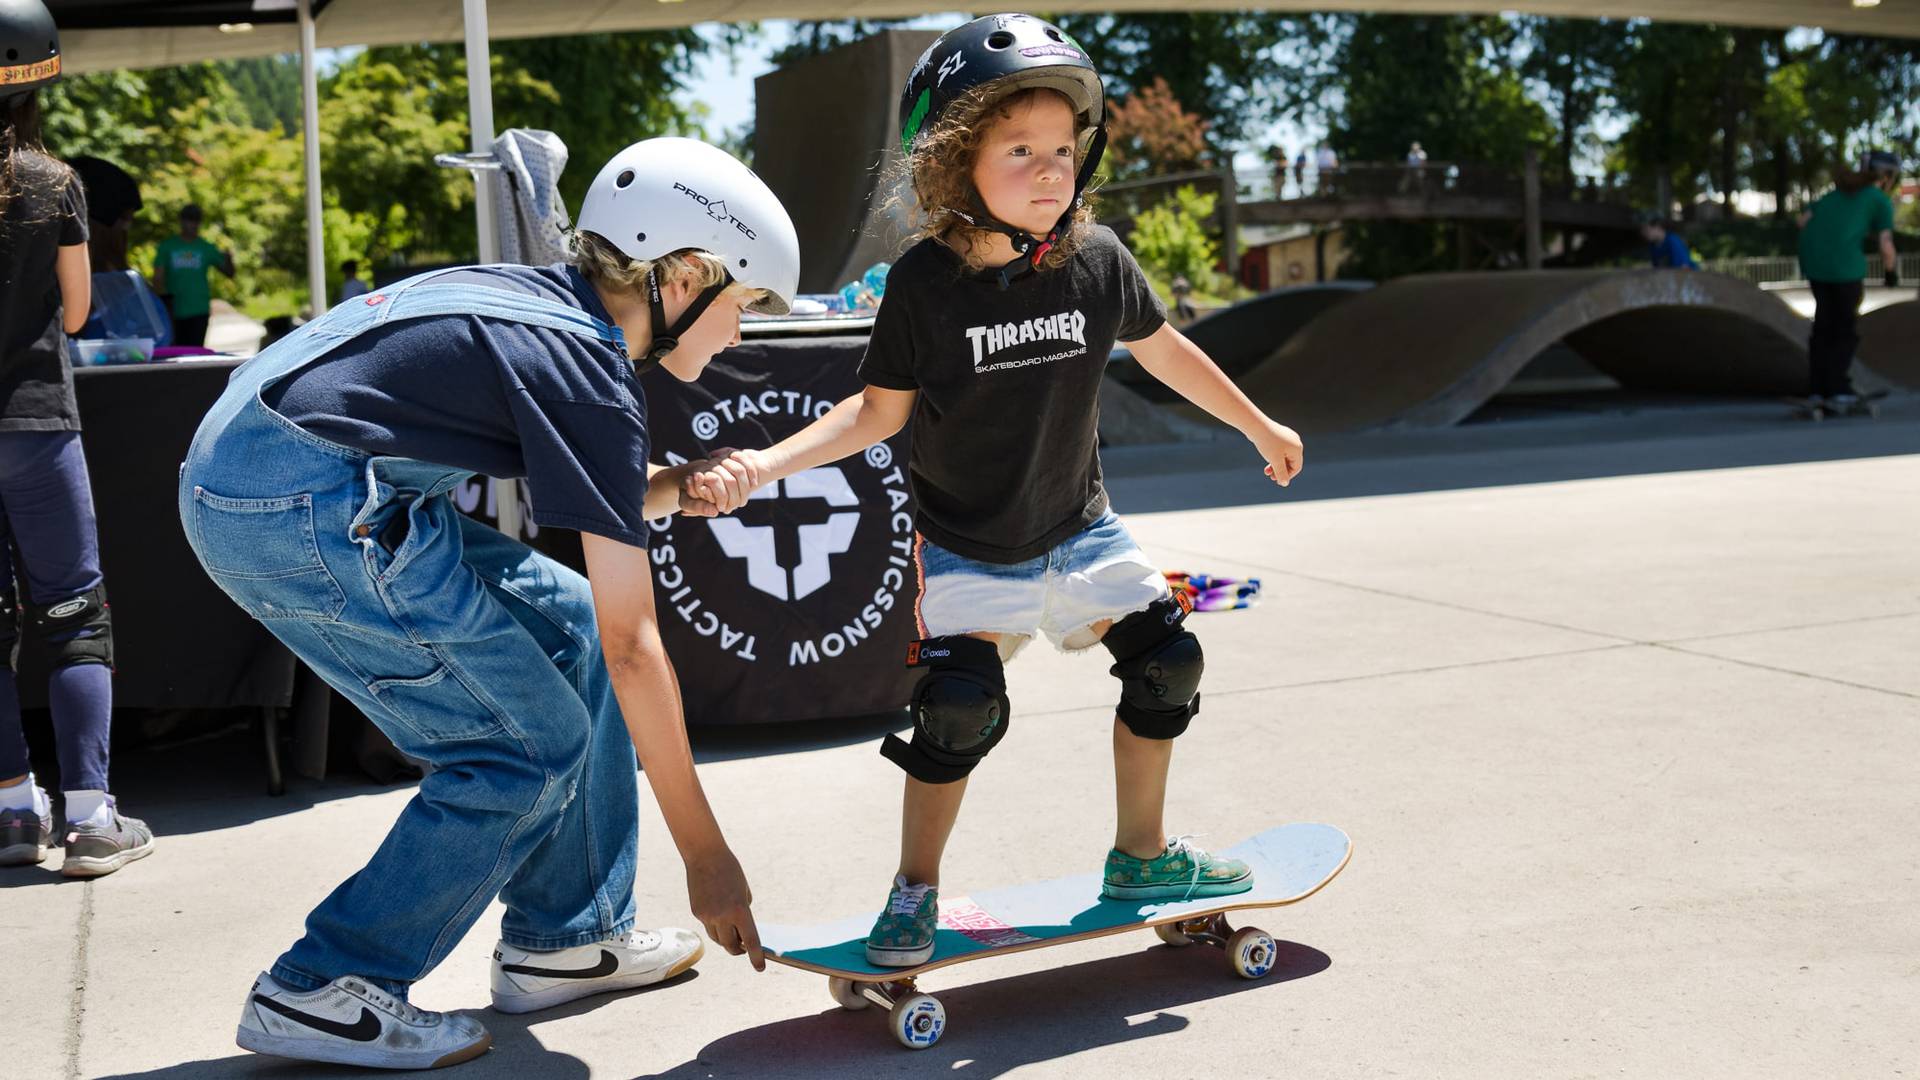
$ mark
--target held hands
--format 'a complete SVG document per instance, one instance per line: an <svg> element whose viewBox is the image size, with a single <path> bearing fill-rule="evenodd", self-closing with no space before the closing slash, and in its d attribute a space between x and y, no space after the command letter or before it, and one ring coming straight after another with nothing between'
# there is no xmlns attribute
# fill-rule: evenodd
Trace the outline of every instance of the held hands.
<svg viewBox="0 0 1920 1080"><path fill-rule="evenodd" d="M704 462L692 463L683 481L682 496L683 505L690 500L699 505L711 506L717 514L731 513L745 503L753 492L773 479L773 466L766 451L717 448Z"/></svg>
<svg viewBox="0 0 1920 1080"><path fill-rule="evenodd" d="M1264 473L1283 488L1303 469L1303 444L1299 435L1290 428L1270 421L1267 430L1253 437L1256 447L1268 463Z"/></svg>
<svg viewBox="0 0 1920 1080"><path fill-rule="evenodd" d="M765 971L764 955L750 909L752 896L742 869L731 851L723 847L713 855L689 860L687 864L687 883L691 911L700 921L710 939L732 955L746 954L756 971Z"/></svg>

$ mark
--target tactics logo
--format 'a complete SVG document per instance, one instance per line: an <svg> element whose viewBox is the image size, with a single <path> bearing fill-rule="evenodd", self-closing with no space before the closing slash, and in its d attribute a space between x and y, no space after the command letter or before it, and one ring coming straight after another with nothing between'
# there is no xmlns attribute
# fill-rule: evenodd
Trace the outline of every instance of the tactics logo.
<svg viewBox="0 0 1920 1080"><path fill-rule="evenodd" d="M707 213L717 221L724 223L731 222L738 231L750 239L757 239L756 232L728 211L724 200L712 200L680 183L675 182L673 189L684 194L704 207Z"/></svg>
<svg viewBox="0 0 1920 1080"><path fill-rule="evenodd" d="M1078 309L1011 324L968 327L963 333L971 347L974 370L979 373L1043 363L1083 354L1087 351L1084 333L1086 318ZM991 362L996 354L1029 343L1055 341L1077 343L1081 348L1055 352L1047 355Z"/></svg>
<svg viewBox="0 0 1920 1080"><path fill-rule="evenodd" d="M849 653L879 634L911 631L913 523L905 472L883 442L839 463L803 471L758 491L734 514L716 518L670 517L651 521L650 555L663 619L671 624L674 614L697 635L738 660L798 667L825 663ZM795 431L827 411L833 403L801 392L768 389L717 399L689 419L690 433L704 445L759 445ZM782 604L804 605L802 613L783 612ZM683 463L683 455L667 453L669 464Z"/></svg>

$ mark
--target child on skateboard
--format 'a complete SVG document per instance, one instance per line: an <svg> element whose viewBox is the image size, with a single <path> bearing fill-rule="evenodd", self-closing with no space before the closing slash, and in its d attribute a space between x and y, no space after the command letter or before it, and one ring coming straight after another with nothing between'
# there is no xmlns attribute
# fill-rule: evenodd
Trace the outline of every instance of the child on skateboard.
<svg viewBox="0 0 1920 1080"><path fill-rule="evenodd" d="M868 386L809 427L767 450L736 452L687 477L688 494L730 511L754 488L862 450L915 421L910 474L917 503L918 631L907 662L926 670L914 693L912 741L889 736L880 749L906 772L901 864L866 950L874 965L912 967L932 957L940 860L972 770L1005 733L1010 717L1002 666L1038 631L1065 651L1105 645L1122 686L1113 733L1119 826L1106 863L1104 895L1127 900L1227 895L1252 887L1246 864L1211 856L1183 836L1167 840L1162 814L1173 740L1197 710L1202 653L1165 581L1108 507L1097 450L1097 393L1111 346L1125 340L1148 371L1254 441L1274 482L1286 485L1301 468L1301 440L1250 403L1203 353L1174 330L1134 259L1110 230L1096 225L1083 197L1104 145L1102 84L1084 51L1060 29L1029 15L978 18L936 40L912 71L901 103L902 139L919 208L921 241L894 264L861 372Z"/></svg>

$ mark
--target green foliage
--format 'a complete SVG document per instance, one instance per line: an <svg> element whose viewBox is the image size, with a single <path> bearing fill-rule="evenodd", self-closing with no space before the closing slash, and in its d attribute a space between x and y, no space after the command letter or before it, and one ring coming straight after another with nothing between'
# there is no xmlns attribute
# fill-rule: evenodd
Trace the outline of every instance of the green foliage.
<svg viewBox="0 0 1920 1080"><path fill-rule="evenodd" d="M1199 193L1191 184L1177 188L1170 197L1136 215L1128 244L1136 259L1151 277L1169 283L1175 276L1185 276L1198 292L1217 293L1225 286L1215 280L1220 245L1207 228L1215 210L1218 195Z"/></svg>
<svg viewBox="0 0 1920 1080"><path fill-rule="evenodd" d="M130 254L136 267L149 272L155 245L176 230L179 207L195 201L205 209L204 234L235 256L236 280L212 275L213 293L260 317L306 306L306 202L297 59L279 57L139 72L112 72L69 78L48 91L42 103L47 144L62 156L95 155L120 165L140 181L146 205L136 221ZM366 266L472 260L476 251L472 175L434 165L434 154L469 150L467 84L462 47L434 45L369 49L350 58L320 85L325 261L331 290L340 287L339 262L352 257ZM497 42L492 55L496 128L538 127L557 132L569 147L570 165L560 184L570 206L577 206L598 167L617 150L643 137L699 133L700 107L681 108L671 96L710 41L690 29L663 32ZM722 46L739 41L739 30L719 34Z"/></svg>

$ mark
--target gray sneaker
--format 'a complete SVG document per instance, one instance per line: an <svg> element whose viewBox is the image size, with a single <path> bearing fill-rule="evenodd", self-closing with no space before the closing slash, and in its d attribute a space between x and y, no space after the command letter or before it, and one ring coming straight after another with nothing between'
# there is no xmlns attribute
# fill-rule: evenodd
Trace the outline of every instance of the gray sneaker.
<svg viewBox="0 0 1920 1080"><path fill-rule="evenodd" d="M479 1022L462 1014L432 1012L414 1007L360 978L345 975L312 992L293 991L262 972L250 990L236 1034L237 1045L255 1053L302 1060L404 1070L435 1069L459 1064L487 1053L491 1037Z"/></svg>
<svg viewBox="0 0 1920 1080"><path fill-rule="evenodd" d="M0 810L0 866L20 866L38 864L45 860L52 832L52 822L49 815L35 813L31 808Z"/></svg>
<svg viewBox="0 0 1920 1080"><path fill-rule="evenodd" d="M103 826L80 825L71 827L65 838L65 856L61 871L62 876L73 878L99 877L114 872L129 862L146 857L153 850L154 840L150 829L142 820L122 815L110 800L108 806L112 822Z"/></svg>

